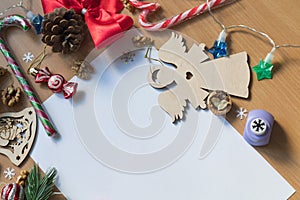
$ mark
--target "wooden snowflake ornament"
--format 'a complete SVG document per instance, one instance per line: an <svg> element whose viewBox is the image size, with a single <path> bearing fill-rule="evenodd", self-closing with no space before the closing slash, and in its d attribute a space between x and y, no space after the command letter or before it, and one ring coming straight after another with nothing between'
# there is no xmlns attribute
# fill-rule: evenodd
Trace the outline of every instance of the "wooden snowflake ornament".
<svg viewBox="0 0 300 200"><path fill-rule="evenodd" d="M200 108L204 109L208 106L205 101L210 91L220 90L232 95L244 98L247 98L249 94L248 88L250 79L250 72L247 60L247 53L243 52L226 57L213 60L210 60L205 51L205 44L195 45L194 43L188 52L182 37L182 36L172 33L171 38L158 50L159 59L166 63L174 64L175 68L159 65L152 66L149 75L149 82L152 87L161 89L162 88L167 88L167 90L159 95L158 100L159 104L172 118L173 122L183 118L183 112L186 106L187 99L195 109Z"/></svg>
<svg viewBox="0 0 300 200"><path fill-rule="evenodd" d="M27 156L33 144L36 132L36 116L35 112L33 108L27 108L22 111L17 113L5 113L0 115L0 153L6 155L11 161L14 165L19 166L22 162Z"/></svg>

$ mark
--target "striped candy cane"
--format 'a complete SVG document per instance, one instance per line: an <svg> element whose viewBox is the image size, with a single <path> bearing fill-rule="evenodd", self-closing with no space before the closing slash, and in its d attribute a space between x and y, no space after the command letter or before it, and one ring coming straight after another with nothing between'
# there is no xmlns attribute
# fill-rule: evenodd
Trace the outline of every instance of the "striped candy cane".
<svg viewBox="0 0 300 200"><path fill-rule="evenodd" d="M161 21L157 23L151 23L147 21L147 15L152 12L156 11L160 6L158 3L152 3L142 2L135 0L129 0L130 4L134 7L141 10L141 12L139 18L139 22L143 28L150 31L154 31L163 30L196 16L203 13L207 11L208 9L207 3L204 3L200 5L181 13L177 15ZM236 0L211 0L209 3L211 9L216 8L233 2Z"/></svg>
<svg viewBox="0 0 300 200"><path fill-rule="evenodd" d="M20 83L24 91L28 97L30 101L30 102L36 111L37 115L41 121L45 129L47 134L50 136L54 136L56 132L48 116L42 106L41 103L34 93L33 90L28 83L20 68L7 46L6 46L4 38L0 35L0 49L2 53L7 61L8 64L11 68L16 77ZM1 20L0 21L0 30L1 30L5 27L12 25L16 25L20 26L23 30L27 30L31 27L28 21L23 18L22 16L18 15L13 15L5 17Z"/></svg>

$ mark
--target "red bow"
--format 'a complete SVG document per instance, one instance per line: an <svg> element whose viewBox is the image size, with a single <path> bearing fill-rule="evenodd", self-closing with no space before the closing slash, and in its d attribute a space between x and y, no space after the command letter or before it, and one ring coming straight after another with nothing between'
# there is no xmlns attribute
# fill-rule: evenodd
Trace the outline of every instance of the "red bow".
<svg viewBox="0 0 300 200"><path fill-rule="evenodd" d="M79 14L84 14L85 21L88 27L90 33L94 42L95 46L98 47L103 41L116 34L124 31L130 28L133 24L133 20L128 16L121 14L116 14L123 9L123 3L119 0L57 0L42 0L42 4L45 14L52 12L56 8L64 7L68 9L74 9L75 12Z"/></svg>
<svg viewBox="0 0 300 200"><path fill-rule="evenodd" d="M44 82L48 84L48 88L52 90L54 92L62 92L64 93L64 97L67 99L73 96L76 92L78 84L74 82L67 82L64 78L64 77L58 74L53 74L49 71L48 67L45 67L45 68L38 70L35 80L36 83L40 83Z"/></svg>

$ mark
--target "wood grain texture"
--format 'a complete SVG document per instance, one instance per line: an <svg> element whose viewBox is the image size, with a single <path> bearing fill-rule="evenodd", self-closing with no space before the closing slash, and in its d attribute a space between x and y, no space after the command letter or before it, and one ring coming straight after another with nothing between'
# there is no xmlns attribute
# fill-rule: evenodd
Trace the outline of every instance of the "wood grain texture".
<svg viewBox="0 0 300 200"><path fill-rule="evenodd" d="M262 155L296 190L300 190L300 125L299 121L300 109L300 101L299 97L300 87L299 75L300 71L300 49L283 48L276 51L274 62L274 75L272 80L257 81L255 74L251 71L250 98L246 100L233 97L234 107L226 117L234 127L242 134L246 120L240 120L235 117L235 110L239 107L243 107L250 111L254 109L265 109L274 115L276 121L272 133L271 141L268 146L256 148ZM289 43L300 44L300 15L299 11L300 1L296 0L282 1L266 0L262 1L252 0L238 0L236 3L214 10L215 15L226 25L239 24L245 24L270 35L277 44ZM271 46L265 38L246 31L230 31L228 42L231 55L245 50L249 56L249 65L254 66L270 52ZM192 38L198 42L211 46L221 30L219 26L214 22L207 12L172 28ZM43 45L33 31L26 33L16 28L10 28L6 31L6 39L20 64L25 71L27 66L22 60L23 54L30 50L36 56L42 49ZM45 64L54 72L63 74L66 78L70 78L72 74L70 67L73 58L84 58L92 48L92 43L88 34L87 39L79 53L67 56L52 54L47 57ZM171 16L204 2L193 0L156 0L161 4L162 9L150 17L150 20L155 21ZM52 94L43 84L34 84L32 77L28 77L42 101ZM0 112L19 111L29 105L24 94L21 102L11 110L0 104ZM25 7L31 7L34 12L41 12L41 6L39 0L24 0ZM13 166L6 157L0 156L1 173L0 182L5 181L2 172L4 168ZM20 167L26 169L31 168L34 162L30 158ZM0 6L1 10L11 4L14 0L2 0ZM133 15L124 10L123 12L133 17L137 26L138 13ZM295 200L300 199L300 193L298 192L290 199ZM4 58L0 58L0 65L6 66ZM15 9L14 13L24 14L21 9ZM7 79L17 85L16 79ZM53 199L64 199L57 196Z"/></svg>

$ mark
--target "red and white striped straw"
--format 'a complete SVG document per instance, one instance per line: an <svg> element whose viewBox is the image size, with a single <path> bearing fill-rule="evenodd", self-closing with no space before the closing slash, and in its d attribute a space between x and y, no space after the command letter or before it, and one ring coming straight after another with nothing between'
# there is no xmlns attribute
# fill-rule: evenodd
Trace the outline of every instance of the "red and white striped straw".
<svg viewBox="0 0 300 200"><path fill-rule="evenodd" d="M156 11L160 6L158 3L154 3L142 2L135 0L129 0L130 4L134 7L141 10L141 12L139 18L139 22L144 29L151 31L157 31L166 29L170 27L178 24L184 21L192 18L209 10L208 9L207 3L204 3L179 14L169 18L161 21L157 23L151 23L147 21L147 15L152 12ZM236 0L210 0L209 3L211 9L216 8L233 2Z"/></svg>

